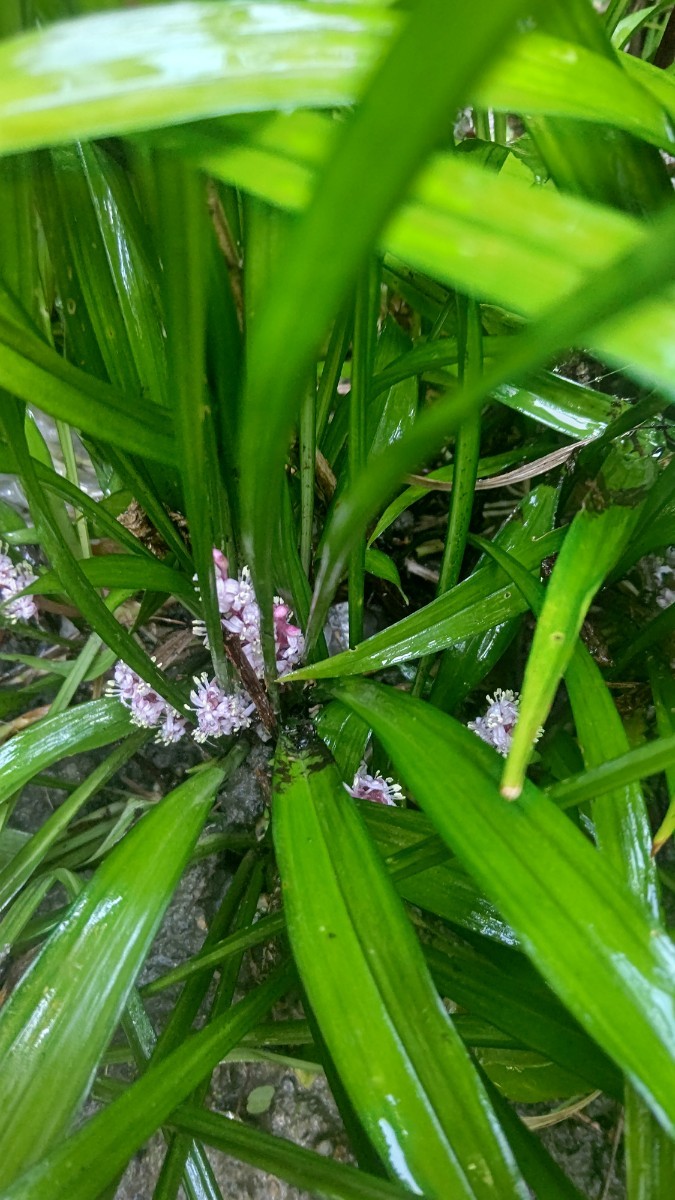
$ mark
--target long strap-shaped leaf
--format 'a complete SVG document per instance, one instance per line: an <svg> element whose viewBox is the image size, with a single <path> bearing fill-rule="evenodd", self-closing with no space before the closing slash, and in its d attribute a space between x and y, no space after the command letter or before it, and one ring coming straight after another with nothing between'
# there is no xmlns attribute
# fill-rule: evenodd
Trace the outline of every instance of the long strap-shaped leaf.
<svg viewBox="0 0 675 1200"><path fill-rule="evenodd" d="M3 1200L97 1200L105 1187L115 1179L133 1154L241 1039L264 1018L270 1008L289 987L291 975L287 966L283 966L231 1010L207 1026L138 1080L117 1100L56 1148L3 1192Z"/></svg>
<svg viewBox="0 0 675 1200"><path fill-rule="evenodd" d="M296 962L322 1032L345 1087L373 1143L393 1175L413 1188L440 1197L506 1198L524 1195L523 1185L481 1083L435 991L416 940L382 862L353 802L347 796L336 768L321 743L296 742L283 740L275 764L274 835L284 892L288 930Z"/></svg>
<svg viewBox="0 0 675 1200"><path fill-rule="evenodd" d="M13 39L1 52L2 97L0 149L1 153L169 124L213 114L251 110L347 105L354 101L363 77L398 26L395 12L385 12L386 3L277 3L267 12L256 3L229 3L225 6L214 2L158 6L149 21L146 14L124 11L85 17ZM621 57L625 70L597 54L536 31L515 39L513 51L481 80L467 99L486 107L531 113L553 113L611 124L634 131L661 146L673 141L661 107L674 110L673 85L668 74L629 56ZM193 40L203 52L185 61L185 47ZM59 89L54 86L55 57L58 53L59 78L66 82Z"/></svg>
<svg viewBox="0 0 675 1200"><path fill-rule="evenodd" d="M578 1021L627 1074L666 1130L675 1134L675 951L667 934L651 923L615 873L564 815L529 782L515 803L504 803L498 792L500 758L454 719L396 690L368 682L349 682L332 685L336 695L370 724L391 757L396 768L437 829L519 935L525 951Z"/></svg>
<svg viewBox="0 0 675 1200"><path fill-rule="evenodd" d="M301 668L284 681L315 678L322 679L369 672L435 652L494 627L526 610L527 604L516 589L503 583L503 578L490 567L482 567L446 594L365 641L355 648ZM561 529L538 536L545 525L533 520L532 524L536 531L516 551L524 566L531 570L561 546L565 535Z"/></svg>
<svg viewBox="0 0 675 1200"><path fill-rule="evenodd" d="M0 1102L4 1115L0 1137L0 1181L10 1183L63 1135L87 1093L94 1070L115 1029L128 996L164 912L208 814L223 771L210 767L174 790L132 831L104 862L48 942L0 1014L0 1058L3 1063Z"/></svg>
<svg viewBox="0 0 675 1200"><path fill-rule="evenodd" d="M298 407L298 381L310 372L318 346L385 223L408 190L411 179L447 128L448 113L459 103L468 83L480 76L514 28L515 19L526 11L522 0L484 0L479 21L467 0L422 0L415 7L370 84L351 122L346 126L320 179L308 210L292 232L252 336L248 376L243 403L240 448L242 514L258 598L264 613L272 611L272 583L268 569L275 537L275 524L269 520L270 504L278 503L284 479L284 456ZM341 227L340 255L334 255L335 229ZM380 156L377 172L370 170L374 152ZM297 312L303 312L303 321L298 325ZM261 477L267 481L267 488L260 488Z"/></svg>
<svg viewBox="0 0 675 1200"><path fill-rule="evenodd" d="M47 717L33 726L22 731L6 743L0 751L0 804L41 771L71 755L102 747L128 735L132 729L128 713L115 699L102 699L77 706L53 717Z"/></svg>
<svg viewBox="0 0 675 1200"><path fill-rule="evenodd" d="M502 779L502 794L509 799L518 797L537 731L547 716L561 678L572 657L579 632L594 596L625 548L640 516L640 507L655 473L653 462L628 438L612 445L595 478L588 480L579 497L580 507L567 534L553 571L538 621L526 668L519 717Z"/></svg>

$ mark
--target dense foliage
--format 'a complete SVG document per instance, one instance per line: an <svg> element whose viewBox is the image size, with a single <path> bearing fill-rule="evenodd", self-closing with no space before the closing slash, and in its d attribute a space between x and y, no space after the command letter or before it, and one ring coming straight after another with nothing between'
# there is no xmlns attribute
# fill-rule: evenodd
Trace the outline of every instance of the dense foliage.
<svg viewBox="0 0 675 1200"><path fill-rule="evenodd" d="M675 1180L675 953L664 902L675 881L667 859L675 820L675 723L673 574L675 270L673 4L538 0L197 0L120 7L98 0L5 0L0 15L0 470L18 486L0 505L0 615L7 680L0 690L0 936L10 968L0 1015L1 1200L90 1200L113 1193L126 1163L157 1129L168 1143L155 1198L220 1196L205 1147L215 1147L317 1195L357 1200L413 1195L468 1200L572 1200L581 1196L513 1106L541 1102L562 1118L601 1092L624 1106L625 1175L629 1200L670 1198ZM247 1047L325 1070L350 1137L351 1167L212 1110L208 1083L218 1062ZM198 953L138 990L137 980L172 896L191 861L225 852L234 875ZM217 832L231 774L260 746L268 747L271 819L238 841ZM161 798L115 790L114 781L157 738L182 779ZM27 784L58 788L63 799L33 834L15 821ZM181 982L166 1026L154 1029L144 999ZM276 948L260 977L240 973L246 953L267 942ZM72 755L82 765L75 784L59 765ZM255 914L263 888L279 902Z"/></svg>

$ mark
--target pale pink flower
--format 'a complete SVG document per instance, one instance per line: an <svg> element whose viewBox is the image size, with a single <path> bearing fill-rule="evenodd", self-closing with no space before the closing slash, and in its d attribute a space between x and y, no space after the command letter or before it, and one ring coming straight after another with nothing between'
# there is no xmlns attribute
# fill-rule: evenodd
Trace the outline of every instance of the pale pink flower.
<svg viewBox="0 0 675 1200"><path fill-rule="evenodd" d="M113 679L109 681L106 687L106 694L110 696L116 696L126 707L130 706L138 686L141 682L140 678L123 660L118 660L114 667Z"/></svg>
<svg viewBox="0 0 675 1200"><path fill-rule="evenodd" d="M509 689L497 688L493 696L487 695L488 707L484 715L468 723L468 728L477 734L486 743L493 746L502 757L507 757L511 747L513 732L517 723L519 714L519 694ZM536 741L543 735L543 729L539 729Z"/></svg>
<svg viewBox="0 0 675 1200"><path fill-rule="evenodd" d="M287 674L301 662L304 651L304 640L301 629L289 623L288 618L291 613L290 607L280 601L276 601L274 609L274 627L276 658L277 669L280 675Z"/></svg>
<svg viewBox="0 0 675 1200"><path fill-rule="evenodd" d="M166 703L162 697L143 681L139 682L129 706L132 722L140 727L147 728L153 728L159 725L163 718L166 708Z"/></svg>
<svg viewBox="0 0 675 1200"><path fill-rule="evenodd" d="M261 615L248 567L243 568L238 578L229 576L229 561L222 551L214 548L213 553L218 601L223 629L239 639L246 658L257 677L262 678L264 674L264 660L261 641ZM301 630L290 623L291 610L280 597L275 597L274 618L275 652L276 664L279 675L286 674L301 662L304 651L304 640ZM204 623L199 621L194 624L194 633L208 646L208 640Z"/></svg>
<svg viewBox="0 0 675 1200"><path fill-rule="evenodd" d="M179 712L165 701L157 692L123 661L119 660L115 666L113 677L106 687L106 695L117 697L124 706L129 710L132 722L142 728L158 728L157 741L166 744L179 741L186 731L186 722Z"/></svg>
<svg viewBox="0 0 675 1200"><path fill-rule="evenodd" d="M4 604L3 613L12 622L20 620L27 621L37 617L38 611L34 597L29 594L24 596L18 596L19 593L36 581L36 576L25 563L14 565L7 554L1 553L0 558L0 602ZM11 599L16 595L18 599Z"/></svg>
<svg viewBox="0 0 675 1200"><path fill-rule="evenodd" d="M0 589L9 586L15 575L15 566L8 554L4 552L0 551Z"/></svg>
<svg viewBox="0 0 675 1200"><path fill-rule="evenodd" d="M390 806L394 806L403 800L403 793L400 785L394 782L392 777L383 778L379 771L373 776L367 772L366 764L362 762L355 776L351 788L345 782L344 788L352 797Z"/></svg>
<svg viewBox="0 0 675 1200"><path fill-rule="evenodd" d="M195 687L189 696L194 707L198 729L194 736L196 741L202 742L211 737L228 736L250 726L251 722L251 714L256 710L247 693L225 693L215 679L209 680L207 674L203 673L200 677L195 677Z"/></svg>
<svg viewBox="0 0 675 1200"><path fill-rule="evenodd" d="M158 731L156 740L166 745L178 742L184 735L186 731L186 719L174 708L167 705L165 709L163 721Z"/></svg>

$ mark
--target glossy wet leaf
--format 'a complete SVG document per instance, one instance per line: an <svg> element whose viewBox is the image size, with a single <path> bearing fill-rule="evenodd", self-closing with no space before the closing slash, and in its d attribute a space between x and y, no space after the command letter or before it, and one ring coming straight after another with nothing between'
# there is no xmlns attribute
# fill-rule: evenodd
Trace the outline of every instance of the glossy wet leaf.
<svg viewBox="0 0 675 1200"><path fill-rule="evenodd" d="M5 110L0 109L5 135L0 145L5 150L99 137L111 132L122 133L224 113L292 106L330 107L353 103L365 75L395 27L390 14L377 5L359 10L352 4L335 5L286 3L269 8L252 3L188 3L178 8L169 4L153 7L151 18L145 11L98 14L31 33L4 44L1 55Z"/></svg>
<svg viewBox="0 0 675 1200"><path fill-rule="evenodd" d="M185 603L194 614L199 610L198 598L191 581L156 559L122 554L95 557L84 561L80 565L85 578L95 587L118 588L135 591L140 590L151 590L174 596ZM61 592L63 586L56 572L51 571L40 576L37 582L30 587L31 594L44 595Z"/></svg>
<svg viewBox="0 0 675 1200"><path fill-rule="evenodd" d="M391 1173L413 1188L441 1196L519 1196L525 1193L480 1083L435 992L417 944L378 855L337 772L320 743L309 745L286 739L278 752L275 769L274 838L281 872L290 941L312 1007L344 1085L372 1141ZM346 881L358 876L359 890L344 887ZM399 984L406 978L405 996Z"/></svg>
<svg viewBox="0 0 675 1200"><path fill-rule="evenodd" d="M586 479L573 494L579 506L554 566L525 670L519 715L502 780L502 794L510 799L518 796L534 741L549 712L559 682L573 654L575 643L593 597L623 552L638 521L642 504L655 473L653 464L640 445L627 439L615 443L602 459L599 472Z"/></svg>
<svg viewBox="0 0 675 1200"><path fill-rule="evenodd" d="M243 1036L258 1023L289 986L290 980L288 968L281 968L237 1005L202 1030L134 1084L113 1103L44 1157L4 1191L8 1200L96 1200L104 1188L115 1180L133 1154Z"/></svg>
<svg viewBox="0 0 675 1200"><path fill-rule="evenodd" d="M394 877L397 892L406 900L452 923L508 945L516 945L515 935L456 859L449 860L402 878ZM420 844L433 835L433 826L423 814L411 809L381 806L370 802L364 802L359 806L362 818L382 854L386 858Z"/></svg>
<svg viewBox="0 0 675 1200"><path fill-rule="evenodd" d="M132 729L128 713L116 699L101 699L80 705L54 717L47 716L37 724L17 734L0 749L0 801L4 801L41 771L71 755L102 747L129 735Z"/></svg>
<svg viewBox="0 0 675 1200"><path fill-rule="evenodd" d="M638 243L644 230L640 222L610 208L477 168L466 155L438 155L421 174L408 200L382 235L381 247L410 267L525 316L537 317L587 276L591 279L616 256ZM198 141L194 155L208 170L292 211L304 209L313 186L315 165L323 162L334 132L322 117L301 116L275 118L251 135L250 143L223 149L221 140L211 136L203 147ZM632 373L646 376L668 387L672 362L670 347L674 320L672 296L653 296L585 334L585 341ZM559 254L560 225L565 224L565 256Z"/></svg>
<svg viewBox="0 0 675 1200"><path fill-rule="evenodd" d="M370 723L392 758L393 764L437 829L521 938L524 950L577 1020L628 1076L666 1131L675 1132L673 1089L675 1025L675 997L673 993L673 950L669 938L648 919L615 872L569 821L528 781L519 800L509 805L498 795L499 757L479 739L448 716L393 689L371 683L350 681L332 685L336 695Z"/></svg>
<svg viewBox="0 0 675 1200"><path fill-rule="evenodd" d="M457 106L467 82L481 74L513 28L513 19L524 11L518 0L491 2L479 23L465 0L449 7L440 0L424 0L411 11L403 29L371 79L353 119L339 132L338 142L320 177L306 213L293 228L250 342L249 370L244 397L239 452L244 533L259 600L265 612L271 611L273 588L266 575L276 531L268 515L281 493L285 447L297 416L298 381L310 372L321 340L337 310L342 307L385 224L407 192L410 181L447 128L447 113ZM360 200L349 223L341 222L356 190ZM335 229L341 224L340 256L333 254ZM365 521L353 526L353 547L358 544ZM261 474L268 479L269 495L264 495L258 485ZM379 171L368 170L374 153L380 154ZM302 309L304 321L299 327L295 314ZM417 94L417 103L411 108L409 95ZM396 153L382 153L390 145Z"/></svg>
<svg viewBox="0 0 675 1200"><path fill-rule="evenodd" d="M62 921L4 1007L0 1016L0 1050L4 1063L2 1086L6 1097L3 1129L2 1178L7 1185L63 1136L87 1094L96 1065L114 1031L129 993L165 910L212 805L223 772L210 767L169 794L108 857Z"/></svg>
<svg viewBox="0 0 675 1200"><path fill-rule="evenodd" d="M408 1189L324 1157L297 1145L284 1138L276 1137L218 1113L201 1111L190 1105L184 1105L172 1115L172 1123L178 1128L201 1138L204 1142L241 1161L247 1162L258 1169L266 1170L299 1188L308 1188L334 1200L403 1200L411 1194Z"/></svg>
<svg viewBox="0 0 675 1200"><path fill-rule="evenodd" d="M328 659L302 668L294 673L293 678L331 678L374 670L442 649L456 642L497 626L524 611L528 606L516 588L503 585L504 574L491 565L480 568L446 594L365 641L359 646ZM554 495L552 488L526 499L512 527L506 526L503 536L518 558L530 570L539 566L542 559L559 549L565 536L562 530L545 532L551 524Z"/></svg>

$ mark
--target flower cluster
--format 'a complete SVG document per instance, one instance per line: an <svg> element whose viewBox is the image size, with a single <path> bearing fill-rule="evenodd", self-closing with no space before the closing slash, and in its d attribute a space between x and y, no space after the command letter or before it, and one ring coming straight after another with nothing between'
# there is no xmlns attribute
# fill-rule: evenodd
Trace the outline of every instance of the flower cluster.
<svg viewBox="0 0 675 1200"><path fill-rule="evenodd" d="M228 559L220 550L214 549L213 554L218 602L223 630L239 638L245 655L257 677L262 678L264 671L264 665L261 640L261 616L248 568L244 567L238 577L230 577ZM291 611L280 597L275 597L273 615L277 670L281 676L288 673L301 662L304 651L304 640L301 630L289 622ZM206 632L202 622L196 622L195 633L207 644Z"/></svg>
<svg viewBox="0 0 675 1200"><path fill-rule="evenodd" d="M34 598L30 595L20 596L16 599L11 599L37 580L26 563L14 564L8 554L0 549L0 602L5 605L2 611L11 622L20 621L27 621L37 617L38 611Z"/></svg>
<svg viewBox="0 0 675 1200"><path fill-rule="evenodd" d="M156 741L166 744L175 743L182 738L186 730L186 721L176 709L171 706L160 696L134 671L124 662L118 661L115 667L113 679L107 686L106 694L117 697L130 712L132 722L140 727L158 729Z"/></svg>
<svg viewBox="0 0 675 1200"><path fill-rule="evenodd" d="M468 722L468 728L474 732L485 742L493 746L505 758L510 751L514 729L519 715L519 694L509 689L497 688L493 696L487 696L488 707L484 716ZM540 728L536 740L542 736L544 730Z"/></svg>
<svg viewBox="0 0 675 1200"><path fill-rule="evenodd" d="M362 799L381 804L393 806L402 801L403 797L401 786L390 777L383 778L379 771L374 776L368 773L365 762L362 762L355 776L351 788L345 782L344 786L349 795L356 799Z"/></svg>
<svg viewBox="0 0 675 1200"><path fill-rule="evenodd" d="M240 639L243 652L257 678L263 678L264 666L261 642L261 616L248 568L244 568L238 578L230 577L228 559L221 551L213 549L218 604L223 631ZM216 680L205 673L195 677L190 697L197 728L193 738L202 743L208 738L230 736L249 726L256 707L247 691L239 689L227 694ZM124 662L118 661L107 694L117 696L130 711L133 723L148 728L158 728L158 740L166 743L178 741L186 731L186 718L170 706ZM301 630L290 622L291 610L280 598L275 598L273 614L277 669L280 675L287 674L301 661L305 649ZM198 621L194 626L195 634L208 644L204 623Z"/></svg>
<svg viewBox="0 0 675 1200"><path fill-rule="evenodd" d="M190 695L197 719L198 729L194 736L196 742L203 742L209 737L229 736L250 725L255 707L246 692L225 693L215 679L209 680L207 674L203 673L200 677L195 677L195 687Z"/></svg>

